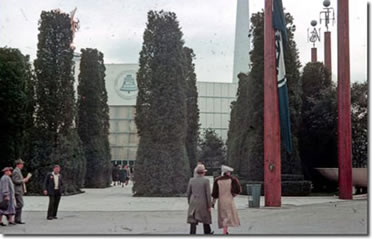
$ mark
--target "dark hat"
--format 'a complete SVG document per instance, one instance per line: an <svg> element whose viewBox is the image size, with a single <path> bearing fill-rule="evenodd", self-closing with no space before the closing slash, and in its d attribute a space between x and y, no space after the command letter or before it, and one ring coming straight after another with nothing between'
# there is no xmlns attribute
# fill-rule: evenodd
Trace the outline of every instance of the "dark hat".
<svg viewBox="0 0 372 239"><path fill-rule="evenodd" d="M2 169L2 172L11 171L14 169L11 167L6 167Z"/></svg>
<svg viewBox="0 0 372 239"><path fill-rule="evenodd" d="M24 161L21 159L17 159L15 162L16 165L20 164L24 164Z"/></svg>

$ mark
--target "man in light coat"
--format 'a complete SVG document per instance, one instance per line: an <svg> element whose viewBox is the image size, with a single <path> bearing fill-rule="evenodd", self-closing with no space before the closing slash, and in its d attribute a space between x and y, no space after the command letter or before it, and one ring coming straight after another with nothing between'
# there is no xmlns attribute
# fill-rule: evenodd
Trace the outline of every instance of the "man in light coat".
<svg viewBox="0 0 372 239"><path fill-rule="evenodd" d="M205 165L199 164L195 170L197 174L196 177L191 178L188 185L187 194L189 207L188 210L187 221L190 225L190 234L196 234L196 229L198 222L203 223L204 234L212 234L210 224L212 223L211 216L211 210L212 206L211 197L210 183L208 179L204 177L206 172Z"/></svg>
<svg viewBox="0 0 372 239"><path fill-rule="evenodd" d="M24 178L22 174L22 170L24 166L24 161L21 159L19 159L15 161L16 167L13 171L12 177L13 185L14 183L15 192L16 206L15 223L20 224L25 224L25 222L22 222L22 210L24 205L23 196L26 192L26 185L24 185L28 182L28 178Z"/></svg>

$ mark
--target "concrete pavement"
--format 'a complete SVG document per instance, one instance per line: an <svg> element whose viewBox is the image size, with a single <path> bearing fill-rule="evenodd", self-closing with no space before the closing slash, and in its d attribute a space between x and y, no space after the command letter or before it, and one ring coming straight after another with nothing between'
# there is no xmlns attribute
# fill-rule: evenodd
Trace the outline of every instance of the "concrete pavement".
<svg viewBox="0 0 372 239"><path fill-rule="evenodd" d="M46 221L47 197L31 196L25 197L25 208L24 217L25 225L0 227L0 232L4 234L142 234L188 234L189 226L186 222L187 203L185 198L139 198L131 196L131 188L112 187L104 189L86 189L84 194L63 197L60 205L59 220ZM283 197L283 206L279 208L263 208L257 209L247 208L247 196L239 196L235 200L238 208L241 224L239 228L231 228L230 234L342 234L357 234L361 235L367 233L367 200L363 199L350 201L343 201L333 197ZM217 226L217 210L212 211L213 222L212 227L216 234L221 234L221 230ZM198 226L198 234L202 234L202 226Z"/></svg>

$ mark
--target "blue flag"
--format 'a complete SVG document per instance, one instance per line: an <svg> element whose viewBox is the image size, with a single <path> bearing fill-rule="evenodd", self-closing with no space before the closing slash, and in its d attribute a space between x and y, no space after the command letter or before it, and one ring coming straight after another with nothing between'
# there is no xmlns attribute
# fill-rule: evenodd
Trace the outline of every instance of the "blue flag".
<svg viewBox="0 0 372 239"><path fill-rule="evenodd" d="M288 96L288 91L286 75L284 56L284 47L287 47L288 42L288 38L285 19L283 11L282 0L273 0L273 26L275 33L276 57L277 76L278 84L279 111L280 117L281 138L285 148L288 153L292 153L292 144L291 133L290 118Z"/></svg>

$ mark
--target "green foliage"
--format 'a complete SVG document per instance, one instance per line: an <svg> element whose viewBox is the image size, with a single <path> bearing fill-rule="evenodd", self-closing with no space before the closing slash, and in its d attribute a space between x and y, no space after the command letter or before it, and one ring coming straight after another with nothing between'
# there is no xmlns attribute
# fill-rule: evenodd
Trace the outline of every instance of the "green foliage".
<svg viewBox="0 0 372 239"><path fill-rule="evenodd" d="M302 108L302 120L300 130L300 146L301 156L304 168L305 177L313 181L315 192L321 189L325 184L324 179L313 169L319 167L337 167L337 100L336 87L332 83L330 75L326 68L322 63L317 62L315 63L309 63L304 67L301 79L303 83Z"/></svg>
<svg viewBox="0 0 372 239"><path fill-rule="evenodd" d="M31 187L35 193L41 192L41 183L47 170L51 170L54 164L61 164L68 193L78 192L84 183L85 169L85 158L83 154L81 142L78 135L75 131L73 123L75 119L76 109L74 94L73 55L73 49L70 47L72 40L71 22L68 14L62 13L58 10L48 11L42 11L39 26L38 45L37 58L34 63L36 78L35 86L36 98L35 125L31 135L33 145L30 160L30 164L29 169L32 170L35 176L32 181Z"/></svg>
<svg viewBox="0 0 372 239"><path fill-rule="evenodd" d="M226 159L226 151L225 146L222 139L216 133L213 129L206 129L204 132L203 137L200 143L201 150L199 158L199 162L200 161L204 164L207 169L209 174L213 175L215 173L220 173L220 169L221 165L225 163Z"/></svg>
<svg viewBox="0 0 372 239"><path fill-rule="evenodd" d="M361 83L355 82L352 86L351 91L352 113L351 117L352 121L352 145L353 167L367 167L368 161L368 81Z"/></svg>
<svg viewBox="0 0 372 239"><path fill-rule="evenodd" d="M39 27L37 58L34 63L37 80L36 83L36 97L38 106L36 112L36 127L46 128L52 137L70 129L75 115L74 89L73 86L74 79L73 70L73 50L70 46L72 39L72 35L70 19L68 14L61 13L57 10L46 12L42 11ZM54 137L55 142L58 137Z"/></svg>
<svg viewBox="0 0 372 239"><path fill-rule="evenodd" d="M264 64L264 12L253 13L251 19L251 29L253 49L250 53L252 65L250 75L239 74L239 84L236 102L232 102L231 120L230 120L227 144L228 150L228 164L235 168L239 176L248 180L263 180L263 155L264 151L263 144L263 114L264 94L263 90ZM301 65L299 60L297 47L294 40L293 23L293 18L289 13L285 13L289 43L285 51L286 73L288 85L289 102L291 122L291 127L293 146L293 150L292 154L287 154L282 146L282 173L301 173L301 164L298 145L298 128L300 123L301 97L301 85L299 69Z"/></svg>
<svg viewBox="0 0 372 239"><path fill-rule="evenodd" d="M77 127L80 138L84 146L84 150L87 162L87 168L85 184L86 187L99 188L110 186L111 181L110 177L111 173L111 158L108 138L109 118L109 108L107 102L107 92L105 86L105 68L103 58L103 54L97 50L89 49L82 49L80 68L78 92L78 114Z"/></svg>
<svg viewBox="0 0 372 239"><path fill-rule="evenodd" d="M253 78L254 74L253 71L257 67L253 67L251 72L248 76L242 73L238 75L239 83L236 103L232 102L231 120L230 120L227 144L228 164L234 168L236 173L241 177L250 180L263 180L263 108L257 107L257 105L262 105L263 97L263 81L256 80L260 78ZM256 62L252 61L254 66Z"/></svg>
<svg viewBox="0 0 372 239"><path fill-rule="evenodd" d="M6 166L14 166L14 162L18 157L23 157L28 148L26 140L28 136L27 131L32 125L32 115L33 93L31 69L28 56L24 56L18 49L6 48L0 48L0 109L1 113L0 120L0 128L1 132L0 137L0 155L1 159L0 164L1 169Z"/></svg>
<svg viewBox="0 0 372 239"><path fill-rule="evenodd" d="M137 78L139 90L137 98L135 120L140 138L139 146L137 152L134 191L136 196L171 196L183 194L186 190L188 179L190 175L190 167L186 152L187 114L186 97L185 58L183 36L175 14L171 12L159 12L149 11L148 16L148 22L144 34L144 40L142 50L140 54L140 68L137 74Z"/></svg>
<svg viewBox="0 0 372 239"><path fill-rule="evenodd" d="M187 153L190 165L190 169L192 170L196 167L197 159L197 150L200 124L199 123L199 114L198 101L197 103L198 98L198 94L196 85L196 81L195 66L193 60L195 57L193 50L187 47L184 47L185 57L185 66L186 88L186 95L187 117L187 124L186 147Z"/></svg>

